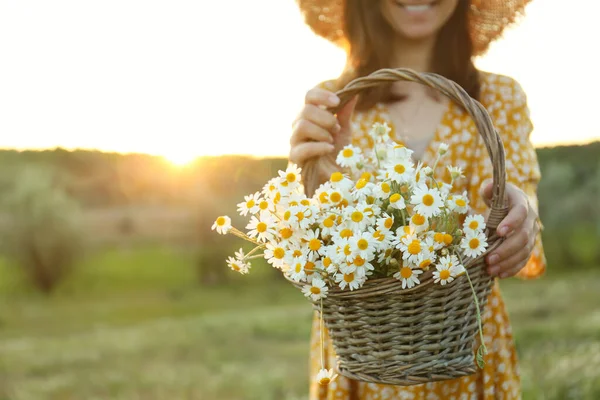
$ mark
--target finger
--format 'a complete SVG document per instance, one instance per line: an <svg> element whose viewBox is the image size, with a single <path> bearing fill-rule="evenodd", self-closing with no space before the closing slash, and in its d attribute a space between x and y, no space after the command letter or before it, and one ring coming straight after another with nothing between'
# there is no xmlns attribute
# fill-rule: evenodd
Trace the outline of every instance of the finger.
<svg viewBox="0 0 600 400"><path fill-rule="evenodd" d="M491 201L493 194L493 183L492 179L486 179L481 183L479 194L489 208L491 205Z"/></svg>
<svg viewBox="0 0 600 400"><path fill-rule="evenodd" d="M527 231L523 229L513 233L492 252L486 258L488 265L492 266L504 261L504 260L508 259L517 252L528 246L530 239Z"/></svg>
<svg viewBox="0 0 600 400"><path fill-rule="evenodd" d="M309 104L304 107L300 115L299 120L305 119L325 129L331 131L335 131L340 129L337 118L330 112L314 105Z"/></svg>
<svg viewBox="0 0 600 400"><path fill-rule="evenodd" d="M530 255L533 247L533 237L522 231L512 235L504 242L491 254L486 259L488 266L488 271L491 275L495 275L508 266L513 265L516 260L519 260L519 257L526 258Z"/></svg>
<svg viewBox="0 0 600 400"><path fill-rule="evenodd" d="M291 148L289 157L290 161L298 165L303 165L308 159L325 155L333 151L334 150L334 146L328 143L322 142L305 142L296 145Z"/></svg>
<svg viewBox="0 0 600 400"><path fill-rule="evenodd" d="M351 118L358 100L358 96L354 96L354 98L346 103L337 113L337 118L342 129L342 130L346 131L350 131Z"/></svg>
<svg viewBox="0 0 600 400"><path fill-rule="evenodd" d="M324 89L318 88L313 88L306 93L305 99L305 103L314 105L319 106L333 107L338 105L340 101L339 97L333 93Z"/></svg>
<svg viewBox="0 0 600 400"><path fill-rule="evenodd" d="M498 226L497 230L498 236L506 236L510 232L515 230L522 226L528 217L529 208L526 199L523 197L519 197L510 202L511 206L508 214L501 222Z"/></svg>
<svg viewBox="0 0 600 400"><path fill-rule="evenodd" d="M511 276L506 273L514 269L519 266L523 266L530 257L530 251L526 248L522 248L521 250L513 254L512 256L488 269L488 273L492 276L498 276L502 277ZM518 272L519 268L515 273Z"/></svg>
<svg viewBox="0 0 600 400"><path fill-rule="evenodd" d="M293 146L293 145L305 142L312 141L331 143L333 143L333 138L331 134L325 129L305 119L301 119L295 124L292 136L289 143Z"/></svg>

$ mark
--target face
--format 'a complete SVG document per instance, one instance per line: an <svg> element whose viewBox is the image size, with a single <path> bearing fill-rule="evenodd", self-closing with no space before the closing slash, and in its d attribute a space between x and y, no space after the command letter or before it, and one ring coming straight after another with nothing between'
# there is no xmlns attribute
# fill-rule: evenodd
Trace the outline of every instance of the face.
<svg viewBox="0 0 600 400"><path fill-rule="evenodd" d="M451 17L459 1L467 1L465 0L381 0L382 14L395 32L399 35L408 39L417 40L421 40L435 37L437 33Z"/></svg>

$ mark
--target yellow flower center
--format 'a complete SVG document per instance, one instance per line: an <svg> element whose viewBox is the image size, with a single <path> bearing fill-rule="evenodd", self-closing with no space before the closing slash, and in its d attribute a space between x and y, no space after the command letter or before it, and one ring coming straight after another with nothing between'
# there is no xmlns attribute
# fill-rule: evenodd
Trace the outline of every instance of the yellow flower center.
<svg viewBox="0 0 600 400"><path fill-rule="evenodd" d="M443 270L439 272L441 273L439 275L441 280L447 280L450 276L450 271L446 269Z"/></svg>
<svg viewBox="0 0 600 400"><path fill-rule="evenodd" d="M296 263L295 267L295 271L296 273L300 273L302 270L302 264L300 263Z"/></svg>
<svg viewBox="0 0 600 400"><path fill-rule="evenodd" d="M301 250L297 249L295 251L294 249L293 256L294 257L298 257L302 256L302 254Z"/></svg>
<svg viewBox="0 0 600 400"><path fill-rule="evenodd" d="M401 277L405 279L409 279L413 274L412 269L409 267L405 266L401 268L400 273Z"/></svg>
<svg viewBox="0 0 600 400"><path fill-rule="evenodd" d="M286 176L286 178L287 182L291 183L296 181L297 177L296 178L296 174L292 173L288 173Z"/></svg>
<svg viewBox="0 0 600 400"><path fill-rule="evenodd" d="M305 267L305 271L307 275L311 275L314 273L314 269L315 265L313 262L309 261L307 261Z"/></svg>
<svg viewBox="0 0 600 400"><path fill-rule="evenodd" d="M434 235L434 240L436 243L440 243L440 244L444 242L444 234L440 232L436 232Z"/></svg>
<svg viewBox="0 0 600 400"><path fill-rule="evenodd" d="M347 148L342 151L342 153L343 157L348 158L352 157L354 154L353 150L351 148Z"/></svg>
<svg viewBox="0 0 600 400"><path fill-rule="evenodd" d="M328 198L329 196L327 192L321 192L319 195L319 201L322 203L328 203Z"/></svg>
<svg viewBox="0 0 600 400"><path fill-rule="evenodd" d="M378 231L375 231L373 234L373 238L379 241L383 241L385 237L385 236L382 232Z"/></svg>
<svg viewBox="0 0 600 400"><path fill-rule="evenodd" d="M347 199L343 199L340 203L341 206L343 207L347 207L348 205L349 204Z"/></svg>
<svg viewBox="0 0 600 400"><path fill-rule="evenodd" d="M391 218L387 218L384 222L384 227L388 229L392 229L391 228L393 224L393 219Z"/></svg>
<svg viewBox="0 0 600 400"><path fill-rule="evenodd" d="M401 164L398 164L394 166L394 171L399 174L403 174L406 170L405 166Z"/></svg>
<svg viewBox="0 0 600 400"><path fill-rule="evenodd" d="M262 210L267 210L269 205L269 203L268 202L263 200L263 201L260 202L259 207Z"/></svg>
<svg viewBox="0 0 600 400"><path fill-rule="evenodd" d="M309 249L313 251L318 251L321 247L322 242L318 239L314 238L309 241Z"/></svg>
<svg viewBox="0 0 600 400"><path fill-rule="evenodd" d="M369 182L366 179L362 178L361 179L360 178L356 184L356 189L363 189L366 185Z"/></svg>
<svg viewBox="0 0 600 400"><path fill-rule="evenodd" d="M419 214L414 214L411 220L412 220L413 224L417 225L419 226L424 224L425 222L425 217Z"/></svg>
<svg viewBox="0 0 600 400"><path fill-rule="evenodd" d="M307 199L302 199L301 202L301 204L305 206L309 206L310 204L309 200Z"/></svg>
<svg viewBox="0 0 600 400"><path fill-rule="evenodd" d="M347 228L340 231L340 236L343 238L348 238L353 236L353 231L350 229Z"/></svg>
<svg viewBox="0 0 600 400"><path fill-rule="evenodd" d="M278 204L280 202L281 198L281 193L279 192L277 192L273 200L274 204Z"/></svg>
<svg viewBox="0 0 600 400"><path fill-rule="evenodd" d="M387 182L383 182L381 185L381 188L384 193L389 193L391 191L391 187L390 186Z"/></svg>
<svg viewBox="0 0 600 400"><path fill-rule="evenodd" d="M422 261L419 266L420 268L424 269L430 266L431 265L431 261L430 259L426 259Z"/></svg>
<svg viewBox="0 0 600 400"><path fill-rule="evenodd" d="M469 224L469 228L475 230L478 228L479 224L476 220L472 220Z"/></svg>
<svg viewBox="0 0 600 400"><path fill-rule="evenodd" d="M401 197L401 195L397 193L396 193L391 196L390 197L390 203L394 203L399 201Z"/></svg>
<svg viewBox="0 0 600 400"><path fill-rule="evenodd" d="M330 196L330 200L334 203L339 203L342 199L342 197L340 193L338 192L332 192Z"/></svg>
<svg viewBox="0 0 600 400"><path fill-rule="evenodd" d="M254 207L255 205L255 201L252 199L246 202L246 206L248 209Z"/></svg>
<svg viewBox="0 0 600 400"><path fill-rule="evenodd" d="M330 178L331 182L335 182L336 183L342 181L343 177L343 174L340 172L336 172L332 173Z"/></svg>
<svg viewBox="0 0 600 400"><path fill-rule="evenodd" d="M236 271L240 271L241 269L241 268L238 264L232 263L231 265L232 269Z"/></svg>
<svg viewBox="0 0 600 400"><path fill-rule="evenodd" d="M466 206L466 201L464 199L460 198L459 198L455 200L456 205L460 207L462 207Z"/></svg>
<svg viewBox="0 0 600 400"><path fill-rule="evenodd" d="M217 218L216 223L218 226L222 226L225 225L226 221L226 220L223 216Z"/></svg>
<svg viewBox="0 0 600 400"><path fill-rule="evenodd" d="M296 214L296 217L298 221L299 222L303 220L305 216L304 217L304 212L300 211Z"/></svg>
<svg viewBox="0 0 600 400"><path fill-rule="evenodd" d="M354 260L354 265L358 266L356 267L361 267L365 264L366 260L359 256L357 256Z"/></svg>
<svg viewBox="0 0 600 400"><path fill-rule="evenodd" d="M332 380L328 377L324 377L320 379L319 382L320 385L328 385L331 381Z"/></svg>
<svg viewBox="0 0 600 400"><path fill-rule="evenodd" d="M259 222L256 227L256 230L260 233L262 233L266 232L267 228L267 224L263 222Z"/></svg>
<svg viewBox="0 0 600 400"><path fill-rule="evenodd" d="M419 254L421 251L421 242L418 240L413 240L408 246L408 252L413 255Z"/></svg>
<svg viewBox="0 0 600 400"><path fill-rule="evenodd" d="M479 239L477 238L472 238L469 242L469 247L472 249L477 249L479 247L480 243Z"/></svg>
<svg viewBox="0 0 600 400"><path fill-rule="evenodd" d="M424 195L422 201L424 205L428 206L432 206L434 203L434 199L432 195L428 193Z"/></svg>
<svg viewBox="0 0 600 400"><path fill-rule="evenodd" d="M321 293L321 289L318 287L313 286L310 288L310 292L313 294L317 295Z"/></svg>
<svg viewBox="0 0 600 400"><path fill-rule="evenodd" d="M344 278L343 276L345 282L350 283L354 281L354 273L350 273L348 274L344 274Z"/></svg>
<svg viewBox="0 0 600 400"><path fill-rule="evenodd" d="M279 247L274 249L273 254L274 258L281 259L285 256L285 252L283 248L282 248Z"/></svg>
<svg viewBox="0 0 600 400"><path fill-rule="evenodd" d="M329 228L333 227L334 223L335 222L331 219L327 218L323 221L323 225L328 228Z"/></svg>
<svg viewBox="0 0 600 400"><path fill-rule="evenodd" d="M282 228L280 231L280 233L281 237L285 239L289 239L292 235L293 233L291 229L289 228Z"/></svg>
<svg viewBox="0 0 600 400"><path fill-rule="evenodd" d="M351 214L351 218L353 222L358 223L362 221L363 219L363 213L359 211L355 211Z"/></svg>
<svg viewBox="0 0 600 400"><path fill-rule="evenodd" d="M344 254L347 256L351 255L352 253L350 246L351 245L346 245L344 248Z"/></svg>
<svg viewBox="0 0 600 400"><path fill-rule="evenodd" d="M369 244L367 240L363 238L362 238L358 240L357 245L357 246L359 249L364 251L364 250L368 249L368 246Z"/></svg>
<svg viewBox="0 0 600 400"><path fill-rule="evenodd" d="M324 259L323 257L322 263L325 268L327 268L331 265L332 261L329 257L325 257Z"/></svg>
<svg viewBox="0 0 600 400"><path fill-rule="evenodd" d="M453 239L452 235L448 234L444 234L444 242L446 245L450 245L453 241Z"/></svg>

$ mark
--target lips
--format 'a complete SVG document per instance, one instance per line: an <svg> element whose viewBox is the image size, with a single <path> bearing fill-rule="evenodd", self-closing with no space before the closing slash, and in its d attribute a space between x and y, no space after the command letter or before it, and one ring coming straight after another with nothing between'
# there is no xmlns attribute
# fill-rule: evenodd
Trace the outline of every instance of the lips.
<svg viewBox="0 0 600 400"><path fill-rule="evenodd" d="M407 12L414 13L420 13L425 12L429 10L434 6L437 5L438 1L434 1L423 3L413 3L403 2L396 0L395 3L399 6L406 10Z"/></svg>

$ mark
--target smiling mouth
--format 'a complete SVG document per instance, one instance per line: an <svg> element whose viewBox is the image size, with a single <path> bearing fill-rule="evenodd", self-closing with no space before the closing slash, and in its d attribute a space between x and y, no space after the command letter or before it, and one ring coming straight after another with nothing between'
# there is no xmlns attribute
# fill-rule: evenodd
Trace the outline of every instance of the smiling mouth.
<svg viewBox="0 0 600 400"><path fill-rule="evenodd" d="M420 4L408 4L398 0L395 0L395 4L401 7L407 11L416 13L425 12L431 9L438 4L439 1L433 1L428 3Z"/></svg>

